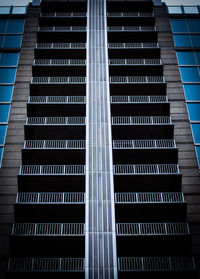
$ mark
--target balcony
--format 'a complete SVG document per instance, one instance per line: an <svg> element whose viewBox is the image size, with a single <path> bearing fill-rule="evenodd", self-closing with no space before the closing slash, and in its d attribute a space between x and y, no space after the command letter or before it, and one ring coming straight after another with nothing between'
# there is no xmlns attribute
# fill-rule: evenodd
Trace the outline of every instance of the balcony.
<svg viewBox="0 0 200 279"><path fill-rule="evenodd" d="M57 92L58 96L66 96L70 95L77 96L85 96L86 94L86 78L84 77L69 77L63 76L65 77L33 77L30 84L30 96L55 96L55 92Z"/></svg>
<svg viewBox="0 0 200 279"><path fill-rule="evenodd" d="M19 172L18 177L18 187L19 191L37 191L55 192L59 191L64 192L62 191L85 192L85 165L22 165Z"/></svg>
<svg viewBox="0 0 200 279"><path fill-rule="evenodd" d="M154 43L150 42L140 43L142 42L132 43L125 43L113 42L115 43L110 43L108 44L108 48L109 58L111 59L115 59L119 58L124 59L130 58L131 59L136 58L159 59L160 57L160 51L159 44L155 42Z"/></svg>
<svg viewBox="0 0 200 279"><path fill-rule="evenodd" d="M139 192L119 192L115 194L115 203L116 221L120 223L123 222L131 223L132 222L185 222L187 217L187 205L184 199L183 193L179 192L145 192L147 193ZM124 187L122 191L130 191L131 188ZM176 214L173 213L176 212Z"/></svg>
<svg viewBox="0 0 200 279"><path fill-rule="evenodd" d="M178 150L176 147L175 140L171 139L162 140L164 139L159 139L157 140L113 140L113 160L114 164L160 164L164 163L169 164L178 164Z"/></svg>
<svg viewBox="0 0 200 279"><path fill-rule="evenodd" d="M129 25L127 26L134 25L155 25L155 20L154 13L152 12L111 12L107 13L107 24L108 26L111 25L115 26L120 25Z"/></svg>
<svg viewBox="0 0 200 279"><path fill-rule="evenodd" d="M86 43L66 43L60 42L62 43L37 43L35 49L35 58L38 59L50 59L48 58L57 59L63 59L61 58L70 59L86 59Z"/></svg>
<svg viewBox="0 0 200 279"><path fill-rule="evenodd" d="M58 222L63 223L70 222L85 223L85 194L81 192L21 192L17 194L16 202L14 205L15 218L15 222L48 222L53 223ZM70 213L73 212L73 215Z"/></svg>
<svg viewBox="0 0 200 279"><path fill-rule="evenodd" d="M143 95L166 95L166 84L165 80L163 76L111 76L110 79L110 89L111 95L123 95L125 91L127 93L125 94L134 95L140 95L137 93L141 93Z"/></svg>
<svg viewBox="0 0 200 279"><path fill-rule="evenodd" d="M148 277L146 276L152 276L157 279L159 278L166 279L170 277L172 279L182 278L184 279L189 278L193 278L191 279L197 278L197 273L193 257L123 257L118 259L118 275L119 279L126 277L127 278L133 278L139 279L137 278L143 279Z"/></svg>
<svg viewBox="0 0 200 279"><path fill-rule="evenodd" d="M117 248L117 252L118 256L166 256L173 255L175 256L188 255L192 252L190 250L191 244L191 237L188 224L186 223L154 223L116 223Z"/></svg>
<svg viewBox="0 0 200 279"><path fill-rule="evenodd" d="M123 189L127 189L127 191L132 191L136 192L139 191L156 191L154 192L161 191L166 192L168 191L173 192L177 192L181 191L181 186L182 176L179 170L178 165L174 164L140 164L136 165L114 165L113 169L114 177L114 183L115 191L118 192Z"/></svg>
<svg viewBox="0 0 200 279"><path fill-rule="evenodd" d="M159 59L110 59L109 62L109 72L110 76L117 76L121 75L122 76L137 75L146 76L144 75L153 76L159 76L163 75L163 68L162 61Z"/></svg>
<svg viewBox="0 0 200 279"><path fill-rule="evenodd" d="M144 116L168 116L170 113L170 104L169 104L167 96L111 96L111 112L112 116L122 116L126 115L129 116L140 116L142 111Z"/></svg>
<svg viewBox="0 0 200 279"><path fill-rule="evenodd" d="M86 98L83 96L30 96L27 105L27 114L29 117L33 117L37 116L41 117L48 116L54 117L59 116L64 117L77 116L85 116L86 114L86 108L85 106L86 102Z"/></svg>
<svg viewBox="0 0 200 279"><path fill-rule="evenodd" d="M140 2L136 1L129 1L125 0L121 1L117 0L107 0L107 11L110 12L133 12L131 11L138 12L152 12L153 8L153 2L148 0Z"/></svg>
<svg viewBox="0 0 200 279"><path fill-rule="evenodd" d="M114 140L119 140L124 139L128 140L137 139L173 139L174 127L171 120L171 117L167 116L151 116L153 117L147 116L131 116L133 117L125 116L119 116L117 117L112 117L112 136Z"/></svg>
<svg viewBox="0 0 200 279"><path fill-rule="evenodd" d="M108 35L108 42L111 43L119 42L123 43L128 42L157 42L157 31L155 26L109 26L107 27Z"/></svg>
<svg viewBox="0 0 200 279"><path fill-rule="evenodd" d="M13 225L10 239L11 253L12 257L64 257L85 257L85 229L83 223L15 223ZM48 248L51 247L51 249Z"/></svg>
<svg viewBox="0 0 200 279"><path fill-rule="evenodd" d="M27 278L27 277L31 279L36 277L41 279L47 276L51 279L55 278L63 278L66 276L72 276L78 278L85 279L84 267L85 268L84 258L30 258L24 257L26 258L10 258L8 264L8 270L7 274L8 278L16 278L16 275L23 279Z"/></svg>
<svg viewBox="0 0 200 279"><path fill-rule="evenodd" d="M40 43L57 43L61 42L64 43L69 42L67 43L82 42L86 42L86 34L87 28L84 26L40 26L39 28L38 26L37 38L37 42Z"/></svg>
<svg viewBox="0 0 200 279"><path fill-rule="evenodd" d="M24 147L22 150L22 164L26 165L26 164L30 165L41 164L39 165L47 164L50 162L53 164L59 164L57 165L64 164L85 164L85 140L28 140L24 142Z"/></svg>

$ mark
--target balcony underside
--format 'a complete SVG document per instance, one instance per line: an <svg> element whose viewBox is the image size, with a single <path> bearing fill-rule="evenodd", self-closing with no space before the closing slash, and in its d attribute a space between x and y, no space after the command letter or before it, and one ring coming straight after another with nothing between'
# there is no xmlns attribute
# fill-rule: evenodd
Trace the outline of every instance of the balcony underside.
<svg viewBox="0 0 200 279"><path fill-rule="evenodd" d="M79 16L63 17L65 16L61 17L57 16L53 17L46 17L41 16L39 19L39 26L86 26L87 24L87 17L77 17Z"/></svg>
<svg viewBox="0 0 200 279"><path fill-rule="evenodd" d="M166 95L166 83L123 83L110 83L110 94L113 95L137 95L141 94L142 95Z"/></svg>
<svg viewBox="0 0 200 279"><path fill-rule="evenodd" d="M110 12L133 12L141 12L139 11L146 12L152 12L153 8L153 2L151 1L143 1L139 3L136 1L126 1L124 4L124 1L115 1L111 0L113 1L107 1L107 11Z"/></svg>
<svg viewBox="0 0 200 279"><path fill-rule="evenodd" d="M129 76L133 75L146 76L157 76L155 75L162 76L163 74L163 66L161 65L149 65L143 64L145 65L109 65L109 72L110 76Z"/></svg>
<svg viewBox="0 0 200 279"><path fill-rule="evenodd" d="M42 13L43 12L87 12L87 1L77 1L79 0L73 1L69 1L66 5L66 1L59 1L61 0L55 1L56 0L52 1L42 1L41 6Z"/></svg>
<svg viewBox="0 0 200 279"><path fill-rule="evenodd" d="M74 59L86 59L86 49L82 48L43 48L45 49L40 48L36 48L35 51L35 59Z"/></svg>
<svg viewBox="0 0 200 279"><path fill-rule="evenodd" d="M39 65L33 65L32 70L32 75L35 77L55 76L86 76L86 66L78 65L70 66L72 65L59 65L53 66L47 65L43 65L37 66Z"/></svg>
<svg viewBox="0 0 200 279"><path fill-rule="evenodd" d="M151 16L136 16L131 17L121 16L122 17L113 16L111 17L107 16L107 25L110 26L133 26L138 25L143 26L147 25L150 26L154 26L155 24L155 17Z"/></svg>
<svg viewBox="0 0 200 279"><path fill-rule="evenodd" d="M186 270L180 271L172 271L174 270L168 271L170 270L164 271L152 270L144 271L140 271L136 270L134 271L118 271L118 278L121 279L125 279L123 278L130 279L146 279L149 277L156 279L178 279L176 278L186 279L190 278L191 279L196 279L197 277L197 272L192 270L190 271L184 271Z"/></svg>
<svg viewBox="0 0 200 279"><path fill-rule="evenodd" d="M55 43L62 42L60 43L67 42L86 42L86 32L80 31L74 31L76 32L70 31L51 31L47 32L43 31L38 31L37 36L37 42L40 43L50 43L57 42Z"/></svg>
<svg viewBox="0 0 200 279"><path fill-rule="evenodd" d="M108 41L109 43L120 42L125 42L123 43L132 42L157 42L157 32L155 31L108 31Z"/></svg>
<svg viewBox="0 0 200 279"><path fill-rule="evenodd" d="M137 58L150 58L159 59L160 57L160 48L115 48L109 48L108 51L109 55L109 59L116 59Z"/></svg>

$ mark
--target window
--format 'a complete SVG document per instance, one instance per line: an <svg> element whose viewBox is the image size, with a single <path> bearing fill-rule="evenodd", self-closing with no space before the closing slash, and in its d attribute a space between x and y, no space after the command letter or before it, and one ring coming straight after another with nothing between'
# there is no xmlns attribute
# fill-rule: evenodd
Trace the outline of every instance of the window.
<svg viewBox="0 0 200 279"><path fill-rule="evenodd" d="M0 147L0 168L2 164L3 153L4 149L3 147L2 147Z"/></svg>
<svg viewBox="0 0 200 279"><path fill-rule="evenodd" d="M179 65L196 65L196 61L195 57L194 52L177 52L177 56Z"/></svg>
<svg viewBox="0 0 200 279"><path fill-rule="evenodd" d="M195 47L200 47L200 35L191 35L192 46L193 45Z"/></svg>
<svg viewBox="0 0 200 279"><path fill-rule="evenodd" d="M197 64L200 65L200 52L198 51L199 52L195 52L196 60L197 60Z"/></svg>
<svg viewBox="0 0 200 279"><path fill-rule="evenodd" d="M195 148L197 156L198 164L200 168L200 146L195 146Z"/></svg>
<svg viewBox="0 0 200 279"><path fill-rule="evenodd" d="M0 125L0 145L4 145L5 141L6 133L7 129L7 125Z"/></svg>
<svg viewBox="0 0 200 279"><path fill-rule="evenodd" d="M13 89L15 87L11 86L0 86L0 101L1 103L6 102L11 102L12 99Z"/></svg>
<svg viewBox="0 0 200 279"><path fill-rule="evenodd" d="M195 6L184 6L184 12L187 14L198 14L198 8Z"/></svg>
<svg viewBox="0 0 200 279"><path fill-rule="evenodd" d="M182 33L186 33L188 32L185 20L183 19L172 19L171 22L172 29L173 33L177 33L175 32Z"/></svg>
<svg viewBox="0 0 200 279"><path fill-rule="evenodd" d="M0 83L13 83L15 82L16 68L0 68Z"/></svg>
<svg viewBox="0 0 200 279"><path fill-rule="evenodd" d="M8 34L10 34L23 33L24 27L24 20L22 19L10 19L8 22L8 24L6 32Z"/></svg>
<svg viewBox="0 0 200 279"><path fill-rule="evenodd" d="M10 6L8 7L0 7L0 14L9 14L10 12Z"/></svg>
<svg viewBox="0 0 200 279"><path fill-rule="evenodd" d="M192 125L192 129L194 140L194 142L200 144L200 124L190 124Z"/></svg>
<svg viewBox="0 0 200 279"><path fill-rule="evenodd" d="M25 14L26 12L26 7L13 7L12 14Z"/></svg>
<svg viewBox="0 0 200 279"><path fill-rule="evenodd" d="M17 67L18 63L19 54L17 53L0 53L0 66L13 66Z"/></svg>
<svg viewBox="0 0 200 279"><path fill-rule="evenodd" d="M7 20L5 19L0 19L0 33L5 33L6 32L7 24Z"/></svg>
<svg viewBox="0 0 200 279"><path fill-rule="evenodd" d="M191 45L190 36L188 35L174 35L174 40L176 48L177 47L191 47Z"/></svg>
<svg viewBox="0 0 200 279"><path fill-rule="evenodd" d="M7 35L9 36L5 36L3 47L8 48L19 48L21 47L22 37L21 35Z"/></svg>
<svg viewBox="0 0 200 279"><path fill-rule="evenodd" d="M182 11L180 6L168 6L168 10L170 14L182 14Z"/></svg>
<svg viewBox="0 0 200 279"><path fill-rule="evenodd" d="M189 33L200 33L200 21L199 19L195 19L193 20L194 19L191 19L187 20L187 22Z"/></svg>
<svg viewBox="0 0 200 279"><path fill-rule="evenodd" d="M0 104L0 122L2 123L6 123L8 122L10 107L10 105Z"/></svg>
<svg viewBox="0 0 200 279"><path fill-rule="evenodd" d="M199 72L197 67L180 67L181 77L183 82L200 82L200 77Z"/></svg>
<svg viewBox="0 0 200 279"><path fill-rule="evenodd" d="M190 119L190 121L200 121L200 103L188 103L187 105L189 113Z"/></svg>
<svg viewBox="0 0 200 279"><path fill-rule="evenodd" d="M199 100L200 102L200 85L184 85L184 89L186 98L186 100L191 101L197 101Z"/></svg>

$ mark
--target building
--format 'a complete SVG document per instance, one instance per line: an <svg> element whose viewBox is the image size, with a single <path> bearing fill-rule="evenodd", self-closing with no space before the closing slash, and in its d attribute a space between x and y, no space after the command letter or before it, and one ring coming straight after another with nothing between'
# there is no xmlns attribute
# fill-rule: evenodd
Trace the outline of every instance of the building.
<svg viewBox="0 0 200 279"><path fill-rule="evenodd" d="M63 1L43 0L40 5L35 2L28 7L25 23L24 33L14 90L4 155L0 176L1 196L1 233L2 245L1 264L3 277L7 266L6 278L15 278L53 277L94 278L145 278L151 274L155 278L198 278L198 265L200 252L199 187L200 180L195 150L190 126L181 79L185 85L198 85L199 80L195 80L195 84L185 84L184 76L185 66L180 60L185 55L193 55L194 71L199 71L199 45L191 49L179 47L172 33L183 17L187 25L191 16L193 20L200 20L199 10L191 15L182 7L183 14L168 13L167 7L159 1L143 0L119 1L115 0ZM180 75L176 55L180 66Z"/></svg>

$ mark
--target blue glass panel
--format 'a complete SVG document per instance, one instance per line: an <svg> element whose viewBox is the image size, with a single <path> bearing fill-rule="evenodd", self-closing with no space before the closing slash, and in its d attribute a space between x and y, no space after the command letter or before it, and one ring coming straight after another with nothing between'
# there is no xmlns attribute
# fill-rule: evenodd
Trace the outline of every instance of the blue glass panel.
<svg viewBox="0 0 200 279"><path fill-rule="evenodd" d="M3 147L2 147L0 147L0 168L2 164L3 153L4 149Z"/></svg>
<svg viewBox="0 0 200 279"><path fill-rule="evenodd" d="M0 83L13 83L15 82L16 68L9 68L11 69L7 68L8 69L4 68L0 68Z"/></svg>
<svg viewBox="0 0 200 279"><path fill-rule="evenodd" d="M184 89L186 98L186 100L191 101L197 101L199 100L200 102L200 85L195 85L191 84L193 85L184 85Z"/></svg>
<svg viewBox="0 0 200 279"><path fill-rule="evenodd" d="M12 98L13 88L15 87L11 86L0 86L0 102L11 102Z"/></svg>
<svg viewBox="0 0 200 279"><path fill-rule="evenodd" d="M189 35L174 35L175 46L180 47L191 47L191 43Z"/></svg>
<svg viewBox="0 0 200 279"><path fill-rule="evenodd" d="M0 53L0 66L17 66L18 64L19 53Z"/></svg>
<svg viewBox="0 0 200 279"><path fill-rule="evenodd" d="M198 19L193 19L195 20L191 19L187 19L188 28L190 33L200 33L200 20Z"/></svg>
<svg viewBox="0 0 200 279"><path fill-rule="evenodd" d="M9 14L10 12L10 7L0 7L0 14Z"/></svg>
<svg viewBox="0 0 200 279"><path fill-rule="evenodd" d="M26 7L13 7L12 14L25 14L26 12Z"/></svg>
<svg viewBox="0 0 200 279"><path fill-rule="evenodd" d="M198 14L198 10L197 6L184 6L184 12L188 14Z"/></svg>
<svg viewBox="0 0 200 279"><path fill-rule="evenodd" d="M179 65L196 65L196 62L195 57L193 52L177 52L177 56Z"/></svg>
<svg viewBox="0 0 200 279"><path fill-rule="evenodd" d="M7 125L0 125L0 144L4 144L5 142L5 138L7 129Z"/></svg>
<svg viewBox="0 0 200 279"><path fill-rule="evenodd" d="M0 19L0 33L5 33L6 31L7 23L7 19Z"/></svg>
<svg viewBox="0 0 200 279"><path fill-rule="evenodd" d="M200 77L199 72L197 67L180 67L180 70L183 83L184 82L200 82Z"/></svg>
<svg viewBox="0 0 200 279"><path fill-rule="evenodd" d="M192 126L192 128L194 140L195 143L200 143L200 124L191 124Z"/></svg>
<svg viewBox="0 0 200 279"><path fill-rule="evenodd" d="M22 36L20 35L8 35L4 37L6 38L5 39L4 42L3 47L8 48L20 48L21 46Z"/></svg>
<svg viewBox="0 0 200 279"><path fill-rule="evenodd" d="M178 32L179 34L179 32L183 33L188 32L186 23L184 19L171 19L172 32L174 33Z"/></svg>
<svg viewBox="0 0 200 279"><path fill-rule="evenodd" d="M180 6L168 6L168 10L170 14L182 14L182 11Z"/></svg>
<svg viewBox="0 0 200 279"><path fill-rule="evenodd" d="M0 48L4 47L3 46L4 35L3 37L3 35L0 35Z"/></svg>
<svg viewBox="0 0 200 279"><path fill-rule="evenodd" d="M8 25L6 33L10 34L19 33L23 33L24 27L24 20L22 19L10 19L8 23Z"/></svg>
<svg viewBox="0 0 200 279"><path fill-rule="evenodd" d="M200 66L200 52L198 51L196 51L195 54L198 66L199 64Z"/></svg>
<svg viewBox="0 0 200 279"><path fill-rule="evenodd" d="M196 150L197 158L199 167L200 169L200 146L196 146L195 148Z"/></svg>
<svg viewBox="0 0 200 279"><path fill-rule="evenodd" d="M0 105L0 122L8 122L10 107L10 105L6 104L2 105L1 103Z"/></svg>
<svg viewBox="0 0 200 279"><path fill-rule="evenodd" d="M191 35L192 46L193 45L195 47L200 47L200 35Z"/></svg>
<svg viewBox="0 0 200 279"><path fill-rule="evenodd" d="M187 105L189 113L190 121L200 121L200 103L188 103Z"/></svg>

